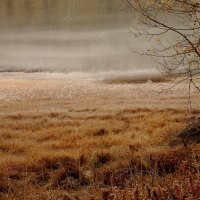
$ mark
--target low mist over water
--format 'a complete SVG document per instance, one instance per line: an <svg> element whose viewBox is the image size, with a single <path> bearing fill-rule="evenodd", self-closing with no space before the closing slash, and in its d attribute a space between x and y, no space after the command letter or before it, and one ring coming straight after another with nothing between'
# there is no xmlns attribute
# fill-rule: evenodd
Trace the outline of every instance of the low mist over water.
<svg viewBox="0 0 200 200"><path fill-rule="evenodd" d="M105 75L117 77L123 70L123 77L127 73L130 79L130 71L137 71L136 75L145 71L145 76L148 76L147 70L150 70L152 75L155 70L150 69L155 66L151 60L135 55L131 52L131 48L137 49L143 47L147 48L147 43L131 38L129 31L131 25L134 21L134 15L129 9L123 0L118 0L36 0L0 0L0 71L16 71L35 72L39 71L62 72L97 72Z"/></svg>

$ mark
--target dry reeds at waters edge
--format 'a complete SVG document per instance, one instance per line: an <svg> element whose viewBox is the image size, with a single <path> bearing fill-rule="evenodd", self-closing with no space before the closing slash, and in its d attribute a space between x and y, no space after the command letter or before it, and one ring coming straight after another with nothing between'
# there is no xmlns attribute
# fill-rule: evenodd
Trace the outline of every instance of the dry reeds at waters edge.
<svg viewBox="0 0 200 200"><path fill-rule="evenodd" d="M118 113L112 113L104 115L92 111L92 116L85 118L85 111L65 113L53 113L36 115L23 113L4 115L0 116L1 123L0 135L1 139L0 146L0 199L25 199L29 200L50 199L88 199L94 199L99 200L114 199L170 199L189 199L194 200L199 199L200 195L200 150L199 141L190 137L186 146L182 136L186 134L187 129L189 134L197 131L199 126L197 121L188 128L186 114L184 110L168 109L163 110L155 109L137 109L126 109L122 110ZM200 115L197 111L194 116L197 120Z"/></svg>

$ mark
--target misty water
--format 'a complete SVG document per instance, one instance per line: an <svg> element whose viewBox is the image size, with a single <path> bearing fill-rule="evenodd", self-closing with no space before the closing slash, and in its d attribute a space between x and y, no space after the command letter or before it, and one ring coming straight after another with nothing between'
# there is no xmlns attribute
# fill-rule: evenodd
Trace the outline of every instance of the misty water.
<svg viewBox="0 0 200 200"><path fill-rule="evenodd" d="M154 64L150 59L139 56L132 53L131 49L147 48L146 43L142 41L132 38L129 30L136 17L133 12L129 9L124 1L120 0L32 0L0 0L0 72L11 71L16 71L35 72L39 71L62 72L74 72L78 71L85 72L94 72L109 76L125 76L130 79L134 76L139 76L153 74L157 73L154 69Z"/></svg>

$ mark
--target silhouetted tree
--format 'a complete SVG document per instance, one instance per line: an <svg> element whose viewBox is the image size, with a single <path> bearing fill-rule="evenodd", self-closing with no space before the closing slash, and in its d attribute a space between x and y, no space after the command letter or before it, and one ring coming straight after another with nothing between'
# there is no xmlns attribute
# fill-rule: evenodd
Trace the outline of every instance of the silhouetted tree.
<svg viewBox="0 0 200 200"><path fill-rule="evenodd" d="M131 30L135 37L146 36L149 38L148 39L156 41L156 44L151 48L153 49L148 49L143 52L137 52L142 55L146 55L154 57L156 61L160 64L166 73L173 77L179 78L176 84L171 87L173 87L177 84L187 80L189 84L189 92L192 86L193 86L200 91L200 87L197 80L200 79L200 4L199 0L126 0L130 8L138 13L137 20L134 24L134 26Z"/></svg>

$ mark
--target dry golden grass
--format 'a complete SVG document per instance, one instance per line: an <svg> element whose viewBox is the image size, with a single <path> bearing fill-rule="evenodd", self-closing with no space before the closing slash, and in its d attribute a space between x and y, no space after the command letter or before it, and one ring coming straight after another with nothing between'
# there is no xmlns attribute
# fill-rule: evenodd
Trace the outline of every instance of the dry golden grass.
<svg viewBox="0 0 200 200"><path fill-rule="evenodd" d="M99 90L90 90L72 99L54 97L50 95L40 96L41 91L34 91L35 96L31 98L25 97L17 101L1 99L0 132L0 199L25 199L29 200L52 199L131 199L198 199L200 195L200 178L199 145L191 145L186 149L182 144L172 148L169 143L176 133L185 127L189 118L200 118L200 111L195 111L192 116L184 107L168 106L156 108L153 101L149 106L144 104L138 107L138 103L130 103L134 95L125 98L125 103L116 95L115 91L108 88L109 94L113 99L105 99L104 91L100 94ZM61 83L52 82L48 85L55 84L58 91ZM128 85L133 92L138 89ZM146 102L141 96L141 103ZM23 88L18 87L20 93ZM29 90L32 85L29 81ZM176 104L181 98L177 98ZM165 100L166 103L171 100Z"/></svg>

